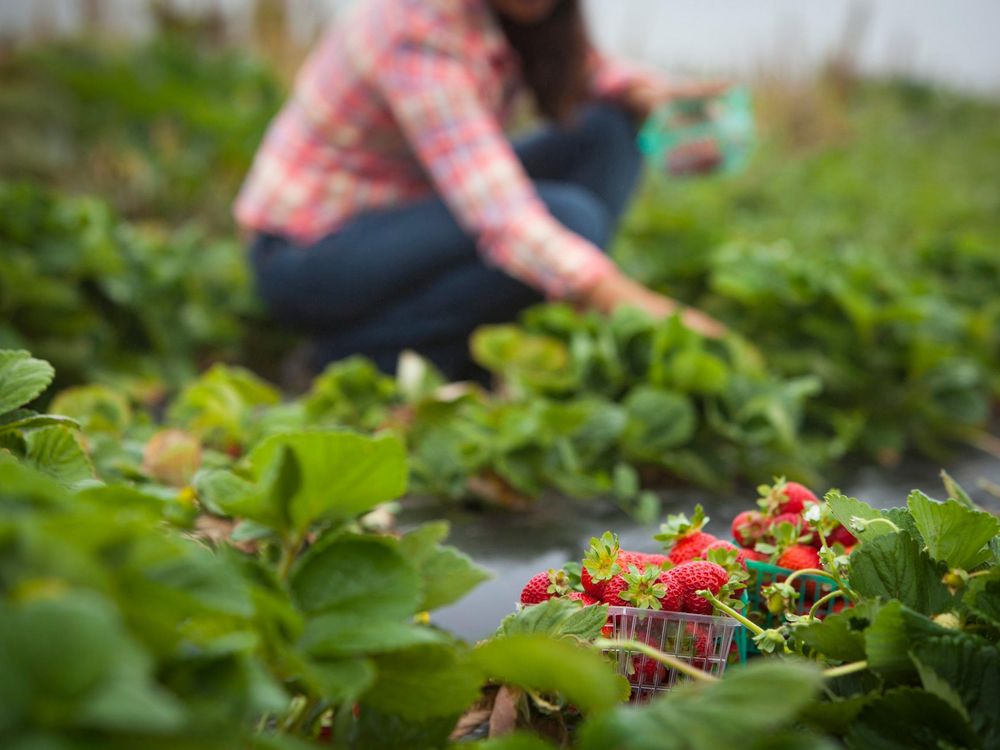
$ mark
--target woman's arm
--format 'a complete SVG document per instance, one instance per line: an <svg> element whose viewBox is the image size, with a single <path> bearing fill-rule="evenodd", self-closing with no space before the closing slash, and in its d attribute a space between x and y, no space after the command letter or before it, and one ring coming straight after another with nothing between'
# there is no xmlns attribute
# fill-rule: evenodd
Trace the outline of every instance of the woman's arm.
<svg viewBox="0 0 1000 750"><path fill-rule="evenodd" d="M477 237L480 250L487 259L515 277L557 298L567 298L607 312L623 304L638 307L654 317L664 317L678 310L681 306L629 279L596 246L567 229L548 213L495 117L482 103L466 62L422 42L410 41L397 46L376 72L377 85L436 188L460 224ZM724 327L694 311L681 311L684 320L706 335L720 335Z"/></svg>

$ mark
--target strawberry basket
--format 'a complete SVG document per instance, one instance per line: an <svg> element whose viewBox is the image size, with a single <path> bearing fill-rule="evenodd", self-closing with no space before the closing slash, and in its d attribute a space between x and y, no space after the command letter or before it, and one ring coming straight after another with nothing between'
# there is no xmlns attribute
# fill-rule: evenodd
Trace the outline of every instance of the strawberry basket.
<svg viewBox="0 0 1000 750"><path fill-rule="evenodd" d="M785 581L795 571L765 562L747 560L747 569L749 573L747 617L765 629L777 627L782 624L782 615L771 612L763 590L771 584ZM837 584L828 578L806 573L796 574L791 585L797 594L792 604L792 611L798 615L806 615L816 601L837 589ZM820 605L813 614L821 619L843 605L843 600L837 596ZM746 639L746 654L760 653L752 639ZM745 634L741 634L741 638L746 638Z"/></svg>
<svg viewBox="0 0 1000 750"><path fill-rule="evenodd" d="M709 674L720 676L727 666L736 633L743 628L736 620L729 617L611 606L608 611L609 637L618 640L633 640L653 647ZM612 649L607 652L615 658L618 672L627 678L632 686L631 703L644 703L659 693L668 692L684 675L677 669L670 668L641 652L627 649Z"/></svg>

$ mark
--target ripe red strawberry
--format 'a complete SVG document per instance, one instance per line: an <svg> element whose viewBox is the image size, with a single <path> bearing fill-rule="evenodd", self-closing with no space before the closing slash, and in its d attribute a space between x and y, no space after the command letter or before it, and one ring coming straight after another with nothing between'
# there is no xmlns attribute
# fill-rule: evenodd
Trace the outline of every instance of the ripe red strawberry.
<svg viewBox="0 0 1000 750"><path fill-rule="evenodd" d="M818 498L806 487L796 482L789 482L782 478L778 478L772 486L763 485L757 489L762 496L759 504L762 510L769 515L785 513L801 513L807 504L819 502Z"/></svg>
<svg viewBox="0 0 1000 750"><path fill-rule="evenodd" d="M661 526L661 532L654 537L670 546L669 560L675 564L679 564L700 557L705 547L717 541L716 537L700 530L709 519L705 515L701 505L697 505L690 521L683 513L669 516L667 522Z"/></svg>
<svg viewBox="0 0 1000 750"><path fill-rule="evenodd" d="M640 572L645 569L647 562L644 553L624 550L618 553L617 562L623 572L627 572L631 565L637 567Z"/></svg>
<svg viewBox="0 0 1000 750"><path fill-rule="evenodd" d="M624 607L625 606L632 606L626 601L620 598L620 594L628 589L629 584L622 575L615 575L604 587L601 601L612 606Z"/></svg>
<svg viewBox="0 0 1000 750"><path fill-rule="evenodd" d="M760 562L765 562L769 560L769 554L752 549L744 549L745 559Z"/></svg>
<svg viewBox="0 0 1000 750"><path fill-rule="evenodd" d="M672 584L678 588L682 597L681 611L697 614L711 614L712 606L707 600L697 595L697 591L706 589L717 595L728 582L730 576L723 567L711 562L703 561L692 561L683 563L667 571L663 575L667 576L668 590Z"/></svg>
<svg viewBox="0 0 1000 750"><path fill-rule="evenodd" d="M560 596L569 592L568 578L564 570L551 570L539 573L532 577L522 590L520 599L521 603L526 605L537 604L556 596Z"/></svg>
<svg viewBox="0 0 1000 750"><path fill-rule="evenodd" d="M810 545L798 544L790 547L779 556L776 562L777 566L793 570L797 570L811 568L818 568L820 565L819 557L816 549Z"/></svg>
<svg viewBox="0 0 1000 750"><path fill-rule="evenodd" d="M746 571L746 566L747 554L750 550L743 549L727 541L719 540L706 547L702 556L707 559L708 554L713 550L719 549L722 550L730 550L736 552L736 563Z"/></svg>
<svg viewBox="0 0 1000 750"><path fill-rule="evenodd" d="M754 510L740 512L734 519L731 526L731 532L734 540L743 547L752 548L763 536L767 527L767 518L761 512Z"/></svg>
<svg viewBox="0 0 1000 750"><path fill-rule="evenodd" d="M581 572L581 583L586 593L598 600L602 597L604 587L609 580L627 569L618 561L621 554L618 538L611 531L607 531L599 538L595 537L590 540L590 545L584 557Z"/></svg>
<svg viewBox="0 0 1000 750"><path fill-rule="evenodd" d="M768 529L769 531L783 523L789 523L795 528L797 532L801 533L806 523L800 513L787 512L789 513L781 513L771 518L768 523Z"/></svg>
<svg viewBox="0 0 1000 750"><path fill-rule="evenodd" d="M828 536L827 540L829 544L839 543L845 547L852 547L857 541L854 535L845 527L838 524Z"/></svg>
<svg viewBox="0 0 1000 750"><path fill-rule="evenodd" d="M635 553L638 555L639 561L646 565L655 565L662 568L670 562L667 555L654 553Z"/></svg>
<svg viewBox="0 0 1000 750"><path fill-rule="evenodd" d="M684 591L678 585L667 576L668 571L664 571L659 575L658 582L662 584L666 587L666 592L659 600L663 611L676 612L682 611Z"/></svg>
<svg viewBox="0 0 1000 750"><path fill-rule="evenodd" d="M666 675L666 669L663 664L643 654L636 654L631 657L631 669L627 679L634 686L654 688L660 684Z"/></svg>
<svg viewBox="0 0 1000 750"><path fill-rule="evenodd" d="M589 606L598 604L601 601L592 597L585 592L572 591L564 598L582 602L583 606Z"/></svg>

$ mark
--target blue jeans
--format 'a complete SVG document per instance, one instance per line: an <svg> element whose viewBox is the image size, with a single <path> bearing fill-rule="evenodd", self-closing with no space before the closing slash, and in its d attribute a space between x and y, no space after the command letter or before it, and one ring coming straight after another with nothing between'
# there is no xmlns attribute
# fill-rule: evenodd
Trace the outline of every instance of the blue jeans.
<svg viewBox="0 0 1000 750"><path fill-rule="evenodd" d="M513 320L520 310L543 299L539 292L498 269L486 265L477 252L475 239L459 227L440 197L429 198L360 215L305 250L280 236L258 235L251 250L258 291L274 318L288 326L314 335L314 366L318 369L328 363L353 354L367 355L383 372L394 373L400 351L409 348L432 360L450 379L481 379L483 373L472 363L468 350L468 336L479 325ZM605 249L635 187L641 166L632 122L623 110L611 104L595 104L585 107L571 128L548 126L514 143L514 148L547 208L565 227Z"/></svg>

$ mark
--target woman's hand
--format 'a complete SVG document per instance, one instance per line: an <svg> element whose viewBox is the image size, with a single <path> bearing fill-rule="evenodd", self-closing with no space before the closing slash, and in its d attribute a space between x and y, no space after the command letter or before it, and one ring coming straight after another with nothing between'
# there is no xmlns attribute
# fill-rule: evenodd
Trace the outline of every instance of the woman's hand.
<svg viewBox="0 0 1000 750"><path fill-rule="evenodd" d="M728 82L716 80L673 82L659 76L650 75L636 78L622 94L622 104L639 119L644 120L657 108L675 99L703 99L718 96L725 92L730 86Z"/></svg>
<svg viewBox="0 0 1000 750"><path fill-rule="evenodd" d="M729 332L725 325L711 317L697 310L685 307L675 300L652 291L615 269L601 278L590 291L585 300L586 304L603 312L610 312L621 306L631 306L642 310L655 319L662 319L679 312L681 320L686 327L708 338L719 338Z"/></svg>

